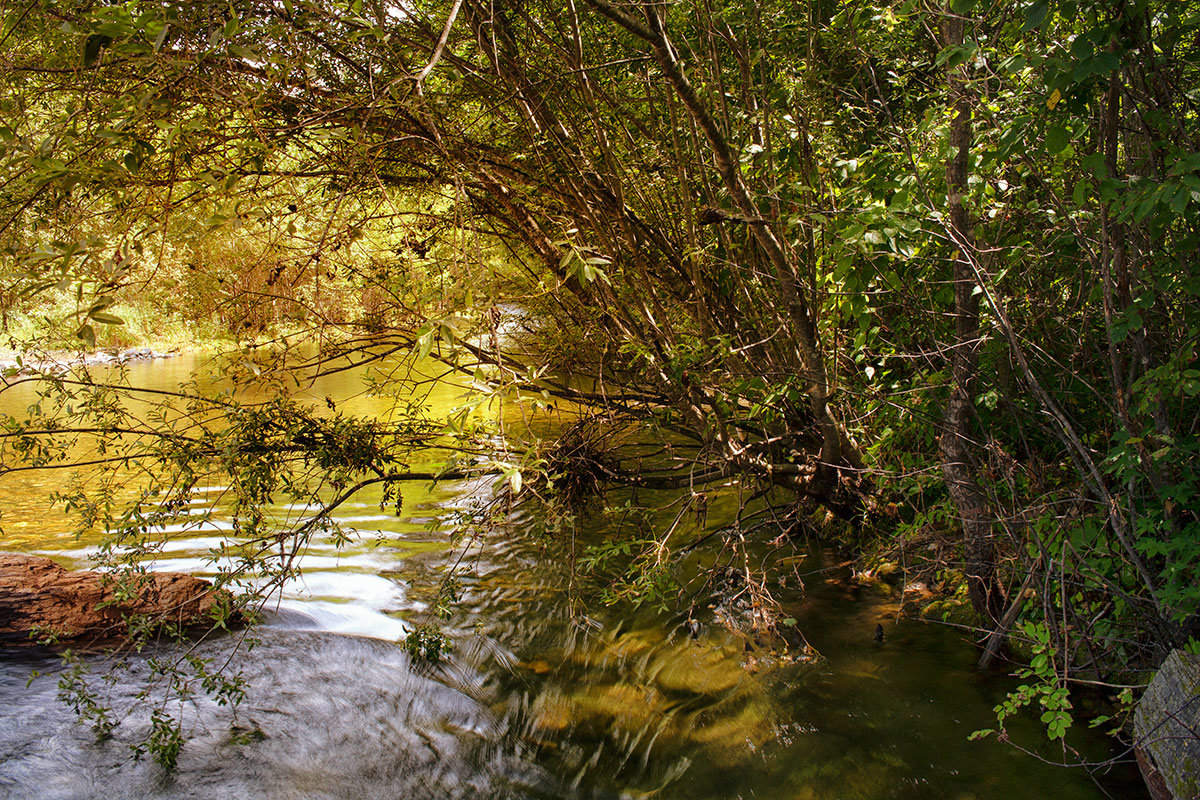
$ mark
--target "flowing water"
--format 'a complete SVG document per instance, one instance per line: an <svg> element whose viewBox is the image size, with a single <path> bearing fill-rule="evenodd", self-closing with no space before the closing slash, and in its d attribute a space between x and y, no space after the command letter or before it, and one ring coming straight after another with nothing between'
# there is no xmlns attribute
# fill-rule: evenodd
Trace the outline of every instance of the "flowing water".
<svg viewBox="0 0 1200 800"><path fill-rule="evenodd" d="M853 591L835 555L813 545L788 551L791 577L772 591L820 658L782 658L715 623L703 597L692 619L681 602L666 610L598 602L604 579L573 573L568 566L614 524L597 511L580 513L570 534L546 535L539 520L519 512L467 546L452 535L458 520L491 491L491 480L405 484L401 516L379 510L379 495L367 492L337 509L337 522L355 533L348 545L316 538L301 559L302 576L288 583L249 651L232 636L199 645L197 654L241 671L250 691L236 712L199 697L180 707L188 739L174 773L131 758L128 746L147 730L147 713L134 693L147 672L147 654L129 659L123 680L107 690L106 701L129 715L112 739L100 744L56 697L57 662L21 655L0 656L0 796L23 798L439 798L443 797L584 798L1104 798L1085 771L1052 767L994 740L968 741L971 731L994 725L993 707L1014 683L973 672L974 649L953 628L895 619L896 599L883 591ZM66 477L58 473L18 472L0 477L0 549L49 555L67 566L86 567L95 542L70 536L71 520L50 508L46 498ZM437 666L412 663L396 642L430 615L440 577L457 563L464 577L446 629L455 649ZM211 574L210 552L229 529L218 514L203 526L178 529L152 568ZM385 414L391 401L365 394L357 376L344 372L306 390L316 405L330 395L348 412ZM138 384L174 388L202 363L195 356L133 365L131 378ZM1126 767L1101 777L1114 797L1142 796L1135 772ZM34 396L23 386L0 394L0 412L19 416ZM461 386L435 384L425 402L443 410L463 400ZM717 497L706 524L716 528L737 498ZM1009 730L1030 746L1042 737L1035 724L1016 723ZM221 486L197 498L196 513L220 502ZM699 548L684 571L712 562L713 552ZM1092 756L1108 756L1107 743L1095 737L1084 743ZM886 641L873 641L876 623L885 626ZM48 673L27 683L31 668Z"/></svg>

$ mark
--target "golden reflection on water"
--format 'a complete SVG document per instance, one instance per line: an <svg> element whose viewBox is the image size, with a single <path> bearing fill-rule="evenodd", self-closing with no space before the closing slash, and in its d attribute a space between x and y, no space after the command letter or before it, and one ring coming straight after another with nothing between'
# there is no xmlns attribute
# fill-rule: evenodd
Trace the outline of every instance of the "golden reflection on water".
<svg viewBox="0 0 1200 800"><path fill-rule="evenodd" d="M1086 777L1039 765L994 742L967 742L969 731L987 726L1003 686L987 685L969 672L973 652L950 631L916 623L888 621L888 640L881 646L870 639L876 623L894 610L895 599L880 595L851 596L837 579L826 585L822 568L838 558L800 549L788 558L805 579L808 591L780 590L784 608L822 657L808 660L775 659L748 651L748 641L714 624L692 633L667 613L585 602L592 616L580 621L575 594L599 588L566 584L571 562L558 543L534 542L520 519L478 544L469 555L460 604L447 624L458 646L456 660L481 676L473 689L506 723L512 746L527 747L566 787L562 796L615 793L625 797L706 798L1003 798L1029 796L1030 787L1053 786L1055 797L1069 800L1097 797ZM318 617L327 629L391 638L402 635L399 623L428 618L440 578L458 556L447 515L488 490L486 482L446 484L410 483L403 486L404 512L399 517L379 508L379 490L365 492L338 510L338 520L356 533L347 544L317 536L304 553L304 576L284 589L285 601ZM0 548L42 553L82 566L100 532L74 539L72 519L49 505L48 494L65 488L69 472L15 472L0 477ZM172 530L173 542L159 556L160 566L207 575L215 569L211 559L228 532L218 485L199 495L193 514L211 513L202 526ZM397 399L367 394L351 373L325 378L299 392L318 409L329 396L343 412L387 416ZM186 357L131 366L131 380L172 388L203 360ZM419 397L433 415L443 414L467 400L467 387L443 382L423 383ZM731 518L739 499L731 492L710 499L709 525ZM31 398L25 390L0 394L0 412L19 413ZM581 545L605 535L604 521L583 518L580 528ZM507 424L522 424L522 414L511 410ZM298 510L276 508L280 520Z"/></svg>

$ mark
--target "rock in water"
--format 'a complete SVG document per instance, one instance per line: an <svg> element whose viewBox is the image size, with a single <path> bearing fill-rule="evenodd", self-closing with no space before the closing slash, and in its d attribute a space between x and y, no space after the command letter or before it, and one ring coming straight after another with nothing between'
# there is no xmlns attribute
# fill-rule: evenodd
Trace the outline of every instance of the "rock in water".
<svg viewBox="0 0 1200 800"><path fill-rule="evenodd" d="M1138 763L1154 800L1192 800L1200 796L1200 714L1200 656L1176 650L1171 653L1147 688L1134 715L1135 747Z"/></svg>
<svg viewBox="0 0 1200 800"><path fill-rule="evenodd" d="M188 627L205 622L211 609L220 601L220 595L208 581L188 575L173 573L151 573L138 578L137 599L113 604L116 588L113 578L92 571L70 571L43 557L0 552L0 647L32 646L35 642L31 636L53 635L59 644L87 648L119 642L127 631L125 617L131 614L145 615L161 625L170 623Z"/></svg>

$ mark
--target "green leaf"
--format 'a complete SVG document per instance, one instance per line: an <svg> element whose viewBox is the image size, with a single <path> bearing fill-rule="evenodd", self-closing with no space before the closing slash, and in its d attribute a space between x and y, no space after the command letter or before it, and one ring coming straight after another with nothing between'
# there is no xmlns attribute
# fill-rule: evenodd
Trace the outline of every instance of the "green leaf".
<svg viewBox="0 0 1200 800"><path fill-rule="evenodd" d="M1157 192L1147 197L1138 205L1133 215L1134 221L1140 223L1153 212L1158 203Z"/></svg>
<svg viewBox="0 0 1200 800"><path fill-rule="evenodd" d="M1191 198L1191 190L1185 186L1180 186L1171 200L1169 204L1171 211L1178 215L1182 215L1186 209L1187 205Z"/></svg>
<svg viewBox="0 0 1200 800"><path fill-rule="evenodd" d="M1049 9L1049 3L1045 0L1040 0L1030 6L1026 14L1026 19L1020 31L1027 32L1037 28L1041 28L1047 17Z"/></svg>
<svg viewBox="0 0 1200 800"><path fill-rule="evenodd" d="M259 56L257 52L250 48L237 44L229 44L228 49L230 55L236 58L248 61L255 61L259 60Z"/></svg>
<svg viewBox="0 0 1200 800"><path fill-rule="evenodd" d="M1119 57L1114 53L1108 51L1104 51L1095 55L1092 61L1092 74L1101 75L1106 75L1120 68L1121 63Z"/></svg>
<svg viewBox="0 0 1200 800"><path fill-rule="evenodd" d="M1064 127L1055 125L1047 130L1045 138L1046 151L1051 154L1056 154L1060 153L1066 149L1070 142L1070 135Z"/></svg>
<svg viewBox="0 0 1200 800"><path fill-rule="evenodd" d="M102 324L113 325L121 325L125 324L123 319L120 318L106 312L94 312L89 315L89 319Z"/></svg>
<svg viewBox="0 0 1200 800"><path fill-rule="evenodd" d="M1087 199L1089 186L1087 179L1081 179L1075 183L1072 194L1073 202L1078 206L1084 205Z"/></svg>
<svg viewBox="0 0 1200 800"><path fill-rule="evenodd" d="M1094 52L1094 47L1089 38L1085 35L1080 35L1075 38L1071 44L1070 49L1071 54L1076 60L1081 61L1091 58Z"/></svg>
<svg viewBox="0 0 1200 800"><path fill-rule="evenodd" d="M430 355L434 342L434 335L433 330L429 330L422 335L418 341L418 357L424 359Z"/></svg>
<svg viewBox="0 0 1200 800"><path fill-rule="evenodd" d="M975 53L977 49L977 45L973 42L965 42L965 43L948 47L941 51L936 58L936 64L951 69L968 61Z"/></svg>
<svg viewBox="0 0 1200 800"><path fill-rule="evenodd" d="M84 44L83 59L85 66L92 66L97 62L103 49L112 43L112 38L107 35L96 33L88 37Z"/></svg>
<svg viewBox="0 0 1200 800"><path fill-rule="evenodd" d="M76 331L75 336L87 344L89 348L95 348L95 332L93 328L90 324L84 324Z"/></svg>

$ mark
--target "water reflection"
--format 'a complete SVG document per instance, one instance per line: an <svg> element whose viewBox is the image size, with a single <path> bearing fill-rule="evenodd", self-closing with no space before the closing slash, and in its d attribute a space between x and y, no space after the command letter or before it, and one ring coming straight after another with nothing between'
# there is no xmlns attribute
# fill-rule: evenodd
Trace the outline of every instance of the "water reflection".
<svg viewBox="0 0 1200 800"><path fill-rule="evenodd" d="M755 652L752 643L705 618L696 626L676 613L598 604L599 580L570 574L574 555L603 536L606 522L582 516L574 542L538 534L536 520L519 517L468 544L454 542L455 522L490 493L491 481L406 484L401 518L380 510L378 493L366 492L338 509L335 521L354 534L349 544L318 533L299 556L300 575L283 584L256 650L236 656L251 683L251 696L236 718L198 698L188 709L192 736L175 777L163 777L148 763L131 768L123 747L146 721L135 716L117 744L96 746L54 699L50 677L23 688L28 663L9 660L0 668L0 789L14 797L156 796L161 797L338 797L985 798L1102 796L1085 775L1044 766L994 741L967 742L970 731L987 726L1004 687L971 673L972 650L947 629L889 619L895 603L884 597L857 599L823 580L833 555L798 549L791 555L809 587L803 594L781 587L777 594L821 659L782 659ZM73 566L86 566L95 541L74 541L65 518L46 514L44 497L56 478L22 472L0 479L5 508L3 548L46 554ZM220 485L201 491L150 563L152 568L212 575L227 559ZM395 642L432 613L441 577L461 563L458 602L444 626L456 645L452 659L438 668L415 668ZM364 396L354 376L343 373L306 390L319 405L327 395L359 413L385 413L392 399ZM136 380L172 387L193 364L180 360L134 366ZM462 387L427 384L425 402L444 409L462 400ZM714 498L710 521L717 522L735 498ZM699 550L684 570L698 571L712 555ZM19 392L0 396L10 410L28 402ZM870 635L881 618L889 627L882 646ZM1127 772L1115 785L1136 793L1138 785ZM231 726L257 733L232 743ZM115 701L134 704L128 690L119 686ZM1036 729L1017 725L1016 732L1035 742Z"/></svg>

